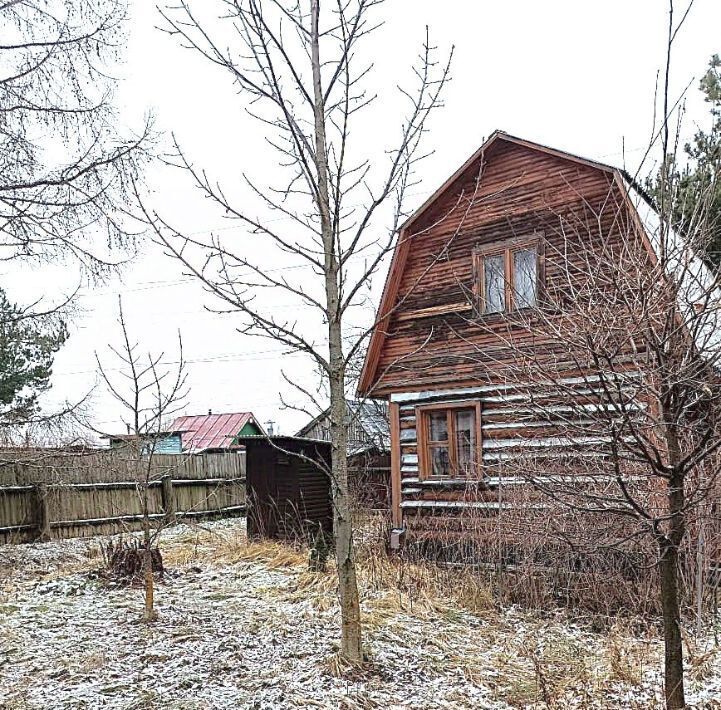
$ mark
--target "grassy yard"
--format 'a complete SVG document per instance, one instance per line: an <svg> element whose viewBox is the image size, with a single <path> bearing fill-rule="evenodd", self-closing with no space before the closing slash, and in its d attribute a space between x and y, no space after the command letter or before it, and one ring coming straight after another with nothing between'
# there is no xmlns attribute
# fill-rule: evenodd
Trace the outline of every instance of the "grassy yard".
<svg viewBox="0 0 721 710"><path fill-rule="evenodd" d="M141 623L142 590L109 584L96 574L102 565L99 538L36 544L0 548L0 705L4 708L387 708L660 708L662 646L653 631L627 621L596 632L590 620L497 607L490 593L458 571L457 584L441 588L424 565L396 565L382 555L362 554L360 574L369 660L364 668L343 668L335 656L338 624L333 570L320 574L307 572L307 553L277 543L247 543L243 521L234 519L196 527L180 526L166 532L162 546L168 574L157 590L158 620L151 624ZM687 642L689 699L698 708L721 707L721 655L711 641L700 644Z"/></svg>

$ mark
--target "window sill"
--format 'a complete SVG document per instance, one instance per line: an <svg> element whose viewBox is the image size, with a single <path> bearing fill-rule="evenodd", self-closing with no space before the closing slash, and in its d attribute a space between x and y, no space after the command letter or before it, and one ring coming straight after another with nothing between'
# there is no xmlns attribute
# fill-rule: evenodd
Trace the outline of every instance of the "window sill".
<svg viewBox="0 0 721 710"><path fill-rule="evenodd" d="M514 316L519 317L533 317L540 314L543 308L539 305L515 309L510 311L506 311L490 313L481 313L475 308L475 317L476 321L492 322L499 322L513 320Z"/></svg>

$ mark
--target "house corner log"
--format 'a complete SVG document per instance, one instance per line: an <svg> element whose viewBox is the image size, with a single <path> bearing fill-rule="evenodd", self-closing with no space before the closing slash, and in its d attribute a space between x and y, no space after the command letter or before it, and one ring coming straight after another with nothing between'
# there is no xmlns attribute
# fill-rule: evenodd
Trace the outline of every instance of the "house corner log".
<svg viewBox="0 0 721 710"><path fill-rule="evenodd" d="M392 514L392 525L394 529L400 529L403 523L400 505L401 489L401 462L400 439L400 419L399 404L391 402L389 406L390 428L391 464L391 492Z"/></svg>

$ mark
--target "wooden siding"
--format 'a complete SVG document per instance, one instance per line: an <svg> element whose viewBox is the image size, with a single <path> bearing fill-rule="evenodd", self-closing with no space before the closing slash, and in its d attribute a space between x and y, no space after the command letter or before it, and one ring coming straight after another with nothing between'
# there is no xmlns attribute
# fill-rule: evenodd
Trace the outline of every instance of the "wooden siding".
<svg viewBox="0 0 721 710"><path fill-rule="evenodd" d="M348 479L352 505L356 510L388 510L390 506L390 445L388 429L388 415L385 403L370 400L365 402L346 401L346 424L348 459ZM296 436L330 442L330 410L327 409L300 430Z"/></svg>
<svg viewBox="0 0 721 710"><path fill-rule="evenodd" d="M289 437L259 437L244 438L242 442L246 447L247 462L248 536L253 537L285 538L289 539L314 537L320 528L326 535L332 532L333 516L330 485L330 478L326 472L330 464L330 445L325 442Z"/></svg>
<svg viewBox="0 0 721 710"><path fill-rule="evenodd" d="M155 445L154 453L161 454L182 454L182 441L180 433L171 435L159 438Z"/></svg>
<svg viewBox="0 0 721 710"><path fill-rule="evenodd" d="M414 217L402 232L385 289L380 316L388 315L374 334L362 378L361 391L391 400L393 524L421 536L441 519L446 528L462 536L464 527L458 520L466 512L491 526L499 511L511 505L542 513L547 504L518 471L523 462L533 463L534 473L581 475L591 460L602 466L607 459L609 440L598 421L580 422L572 437L560 421L567 412L578 411L577 401L592 409L606 406L563 343L544 337L542 328L534 329L532 315L515 320L513 312L479 316L476 303L478 268L473 255L532 238L538 245L539 305L551 314L551 304L563 302L570 284L582 284L595 260L651 254L616 170L502 137L495 139ZM424 452L419 451L417 412L426 404L477 402L480 409L480 463L470 476L454 479L435 479L423 474ZM549 391L548 386L520 381L516 360L520 351L533 355L539 373L545 357L553 364L553 378L563 378L574 394ZM632 405L640 410L646 405L637 399Z"/></svg>
<svg viewBox="0 0 721 710"><path fill-rule="evenodd" d="M393 523L395 527L409 526L419 530L423 530L422 516L448 514L472 508L477 515L493 518L500 506L510 504L516 493L521 492L526 504L542 506L544 501L537 495L529 497L527 478L517 473L523 469L524 459L531 465L536 476L547 461L549 475L577 475L567 461L591 457L601 465L603 458L609 454L607 438L600 432L592 430L569 437L566 427L560 427L553 407L546 404L554 400L554 393L542 385L521 387L489 384L480 387L432 391L394 395L391 403L393 443L392 459L393 491ZM477 401L481 412L481 463L469 476L454 478L434 478L424 474L423 465L418 446L418 407L429 404L440 407L468 401ZM569 378L565 387L576 386L580 392L585 391L583 381ZM560 467L556 464L562 457L567 463ZM645 405L639 401L635 406L641 410ZM499 499L499 486L506 490ZM555 409L562 410L565 405L559 404Z"/></svg>
<svg viewBox="0 0 721 710"><path fill-rule="evenodd" d="M403 272L399 276L397 305L386 326L373 385L373 396L443 386L468 386L491 381L502 374L500 365L506 356L500 335L508 332L508 321L500 316L487 316L481 329L473 321L474 249L517 237L542 235L545 251L543 270L547 297L558 296L570 262L596 247L608 249L631 229L631 217L612 173L500 140L482 163L471 164L463 178L427 210L408 237L408 251ZM531 333L518 331L515 343L537 349L541 345Z"/></svg>

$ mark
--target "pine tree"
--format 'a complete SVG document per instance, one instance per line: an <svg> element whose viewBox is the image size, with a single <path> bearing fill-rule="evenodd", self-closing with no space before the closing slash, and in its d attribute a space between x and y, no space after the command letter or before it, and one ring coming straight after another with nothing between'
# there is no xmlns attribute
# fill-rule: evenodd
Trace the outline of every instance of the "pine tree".
<svg viewBox="0 0 721 710"><path fill-rule="evenodd" d="M11 427L28 423L39 411L39 396L49 389L54 355L67 339L68 333L65 322L56 318L38 317L10 301L0 288L0 426Z"/></svg>
<svg viewBox="0 0 721 710"><path fill-rule="evenodd" d="M661 202L660 186L662 182L660 173L665 170L668 176L666 184L675 186L670 197L674 220L678 228L692 239L711 265L721 265L721 58L715 54L709 62L708 70L700 81L699 88L710 107L711 126L708 132L699 129L695 134L692 142L685 145L683 150L689 161L683 166L679 166L673 156L668 156L658 175L647 181L647 189L657 202Z"/></svg>

